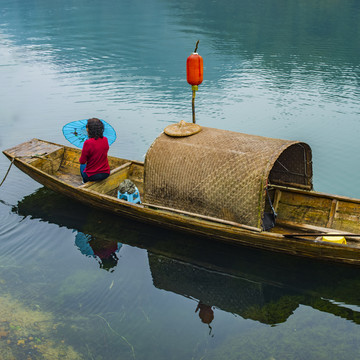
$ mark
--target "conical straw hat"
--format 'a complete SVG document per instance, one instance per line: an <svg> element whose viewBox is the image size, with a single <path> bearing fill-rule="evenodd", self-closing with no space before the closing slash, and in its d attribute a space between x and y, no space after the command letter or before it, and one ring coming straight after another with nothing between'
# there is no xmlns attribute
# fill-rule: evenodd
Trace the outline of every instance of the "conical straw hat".
<svg viewBox="0 0 360 360"><path fill-rule="evenodd" d="M197 133L201 131L201 129L200 125L192 123L188 123L183 120L182 120L178 123L167 126L164 130L164 134L174 137L184 137L192 135Z"/></svg>

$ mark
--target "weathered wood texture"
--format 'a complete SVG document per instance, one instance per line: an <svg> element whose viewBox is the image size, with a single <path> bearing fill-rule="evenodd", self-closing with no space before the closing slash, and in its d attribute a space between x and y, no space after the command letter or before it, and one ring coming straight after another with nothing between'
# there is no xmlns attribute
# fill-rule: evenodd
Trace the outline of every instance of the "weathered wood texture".
<svg viewBox="0 0 360 360"><path fill-rule="evenodd" d="M280 202L277 204L278 220L286 220L299 223L310 223L314 225L326 227L329 218L331 205L331 199L323 198L317 198L306 196L305 194L301 194L288 192L282 192Z"/></svg>
<svg viewBox="0 0 360 360"><path fill-rule="evenodd" d="M347 232L360 233L360 201L356 199L352 199L338 196L331 196L327 194L321 194L313 192L307 192L283 190L278 190L274 200L274 204L278 213L278 221L286 221L298 224L304 224Z"/></svg>
<svg viewBox="0 0 360 360"><path fill-rule="evenodd" d="M135 162L127 162L112 171L111 172L110 176L106 179L100 182L90 182L81 186L99 193L104 194L111 196L117 197L117 193L119 185L126 179L129 179L134 182L140 193L140 197L143 193L143 175L144 169L142 164Z"/></svg>

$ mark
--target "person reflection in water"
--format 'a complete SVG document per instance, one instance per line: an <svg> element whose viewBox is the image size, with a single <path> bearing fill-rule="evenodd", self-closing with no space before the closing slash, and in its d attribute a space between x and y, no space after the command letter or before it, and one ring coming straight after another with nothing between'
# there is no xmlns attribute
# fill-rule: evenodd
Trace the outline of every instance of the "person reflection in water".
<svg viewBox="0 0 360 360"><path fill-rule="evenodd" d="M195 314L198 310L199 312L199 316L202 322L206 324L208 324L208 326L210 330L209 335L211 334L212 328L210 325L214 318L214 312L211 306L205 304L200 301L199 302L195 311Z"/></svg>
<svg viewBox="0 0 360 360"><path fill-rule="evenodd" d="M75 244L84 255L95 258L98 262L101 268L110 272L113 272L119 260L117 255L122 245L121 243L112 241L103 241L94 238L90 235L78 232L75 237Z"/></svg>

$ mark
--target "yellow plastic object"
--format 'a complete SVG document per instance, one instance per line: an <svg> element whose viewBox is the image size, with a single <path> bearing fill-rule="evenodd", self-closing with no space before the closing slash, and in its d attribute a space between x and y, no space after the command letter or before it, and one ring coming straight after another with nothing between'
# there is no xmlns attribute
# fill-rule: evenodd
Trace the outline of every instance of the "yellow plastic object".
<svg viewBox="0 0 360 360"><path fill-rule="evenodd" d="M333 236L330 234L327 235L322 237L322 240L325 241L333 243L344 244L346 244L346 240L345 237L341 236Z"/></svg>

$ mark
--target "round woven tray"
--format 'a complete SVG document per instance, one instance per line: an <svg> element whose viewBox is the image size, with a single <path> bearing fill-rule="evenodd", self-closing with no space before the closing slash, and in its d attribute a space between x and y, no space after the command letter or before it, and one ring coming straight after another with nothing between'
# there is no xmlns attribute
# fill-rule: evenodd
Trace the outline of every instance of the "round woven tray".
<svg viewBox="0 0 360 360"><path fill-rule="evenodd" d="M188 123L183 120L182 120L178 123L167 126L164 130L164 133L169 136L176 137L183 137L190 136L197 133L201 131L201 129L200 125L192 123Z"/></svg>

